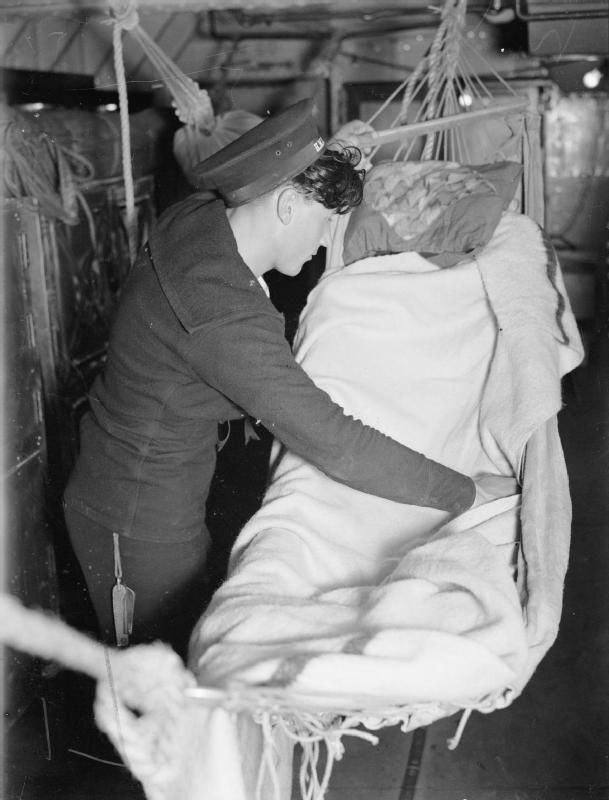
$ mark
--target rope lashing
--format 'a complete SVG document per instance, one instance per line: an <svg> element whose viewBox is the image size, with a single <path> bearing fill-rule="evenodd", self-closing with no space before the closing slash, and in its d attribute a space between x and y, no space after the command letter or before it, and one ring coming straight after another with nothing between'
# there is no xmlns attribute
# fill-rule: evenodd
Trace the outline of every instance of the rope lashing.
<svg viewBox="0 0 609 800"><path fill-rule="evenodd" d="M213 108L208 92L200 87L196 82L183 73L142 27L140 23L136 0L109 0L115 27L120 31L126 30L138 43L147 57L156 68L160 77L172 96L174 109L180 121L209 131L213 128L215 122Z"/></svg>
<svg viewBox="0 0 609 800"><path fill-rule="evenodd" d="M182 72L141 26L137 26L129 31L131 35L138 43L156 69L171 95L176 115L184 123L208 131L214 130L215 120L212 104L208 92L200 87L196 82Z"/></svg>
<svg viewBox="0 0 609 800"><path fill-rule="evenodd" d="M461 55L462 34L465 24L466 4L465 0L447 0L440 12L440 23L427 53L418 62L414 70L374 113L368 120L369 124L384 111L397 96L402 93L400 110L391 127L405 124L414 99L425 89L425 96L413 122L433 120L460 110L454 88ZM426 135L422 159L437 158L442 136L438 136L436 131ZM414 146L412 139L403 158L408 158ZM403 145L395 156L396 160L406 145Z"/></svg>
<svg viewBox="0 0 609 800"><path fill-rule="evenodd" d="M480 163L480 147L488 149L487 160L519 160L524 166L522 210L541 224L544 218L542 162L539 128L539 115L532 96L519 95L465 35L467 0L447 0L441 8L434 8L440 15L440 21L430 46L415 68L366 121L370 125L401 96L399 111L387 129L360 136L360 145L371 149L367 156L372 160L382 145L397 144L392 160L427 159L454 161L463 164ZM499 90L489 88L488 78L482 79L478 73L481 67ZM496 132L502 118L505 124L501 140L497 142ZM476 120L493 121L490 125L474 125Z"/></svg>
<svg viewBox="0 0 609 800"><path fill-rule="evenodd" d="M136 3L131 0L110 0L110 4L113 14L115 24L122 30L130 31L139 25L139 15L137 11Z"/></svg>
<svg viewBox="0 0 609 800"><path fill-rule="evenodd" d="M447 95L447 88L452 86L454 81L459 57L459 40L465 26L466 0L447 0L441 12L441 23L437 34L434 38L430 51L429 60L428 89L429 117L433 118L449 113L454 113L458 108L457 104L450 105L450 94ZM428 160L434 156L434 134L429 134L426 139L422 160Z"/></svg>

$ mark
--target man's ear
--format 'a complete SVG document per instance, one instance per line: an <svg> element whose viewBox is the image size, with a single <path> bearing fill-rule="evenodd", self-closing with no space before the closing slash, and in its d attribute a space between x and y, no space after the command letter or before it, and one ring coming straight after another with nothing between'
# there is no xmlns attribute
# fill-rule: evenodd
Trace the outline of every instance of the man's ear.
<svg viewBox="0 0 609 800"><path fill-rule="evenodd" d="M277 215L282 224L286 225L290 224L296 213L296 209L298 200L298 194L294 188L289 186L280 190L277 196L276 207Z"/></svg>

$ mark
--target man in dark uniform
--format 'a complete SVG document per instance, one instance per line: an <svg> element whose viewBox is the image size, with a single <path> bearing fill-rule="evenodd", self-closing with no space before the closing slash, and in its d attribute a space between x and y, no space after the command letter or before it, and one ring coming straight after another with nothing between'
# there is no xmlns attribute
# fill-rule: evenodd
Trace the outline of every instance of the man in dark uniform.
<svg viewBox="0 0 609 800"><path fill-rule="evenodd" d="M136 593L133 611L122 592L116 613L134 617L131 642L165 639L183 654L190 630L203 609L205 564L209 538L205 525L206 499L215 466L218 422L248 416L259 421L286 446L335 479L359 490L406 503L429 506L460 513L473 504L476 489L470 478L430 460L349 416L315 385L295 361L284 335L283 319L270 302L259 279L271 268L295 276L321 243L333 214L345 212L361 201L363 174L354 168L360 154L354 148L326 147L315 125L311 100L307 99L266 120L198 166L201 187L219 193L221 200L197 193L168 209L159 219L128 277L111 337L106 369L91 388L90 411L82 421L80 455L65 494L66 518L74 551L81 565L104 639L114 643L112 588L117 576Z"/></svg>

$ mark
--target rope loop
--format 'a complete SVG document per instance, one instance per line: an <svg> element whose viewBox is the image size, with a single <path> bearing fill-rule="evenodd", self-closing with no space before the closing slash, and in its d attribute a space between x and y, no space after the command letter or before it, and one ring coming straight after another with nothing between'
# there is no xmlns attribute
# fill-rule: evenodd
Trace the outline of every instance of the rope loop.
<svg viewBox="0 0 609 800"><path fill-rule="evenodd" d="M139 15L137 9L137 4L136 0L110 0L110 6L112 14L112 21L119 29L129 31L135 29L139 24Z"/></svg>

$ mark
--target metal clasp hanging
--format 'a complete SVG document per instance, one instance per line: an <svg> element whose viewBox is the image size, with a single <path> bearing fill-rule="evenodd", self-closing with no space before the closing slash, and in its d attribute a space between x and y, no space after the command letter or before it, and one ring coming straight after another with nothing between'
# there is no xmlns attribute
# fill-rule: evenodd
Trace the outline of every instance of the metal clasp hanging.
<svg viewBox="0 0 609 800"><path fill-rule="evenodd" d="M116 641L117 647L126 647L129 643L129 637L132 633L133 627L135 592L123 583L122 578L123 577L118 534L113 532L114 562L114 570L116 582L112 590L112 604Z"/></svg>

